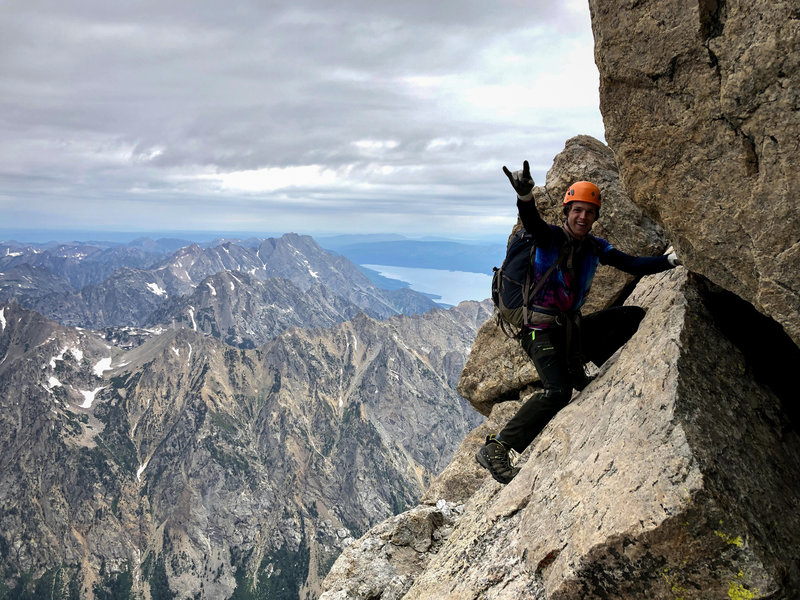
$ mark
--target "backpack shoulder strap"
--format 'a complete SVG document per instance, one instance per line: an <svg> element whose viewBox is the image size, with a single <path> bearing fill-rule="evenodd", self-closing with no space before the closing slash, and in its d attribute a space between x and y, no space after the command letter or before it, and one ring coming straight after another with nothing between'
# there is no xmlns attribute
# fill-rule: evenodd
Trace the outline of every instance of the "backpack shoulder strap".
<svg viewBox="0 0 800 600"><path fill-rule="evenodd" d="M523 320L524 324L528 324L528 305L542 288L549 277L562 260L566 253L568 240L562 244L556 259L545 272L533 288L531 289L531 283L535 254L535 246L532 248L530 261L523 294Z"/></svg>

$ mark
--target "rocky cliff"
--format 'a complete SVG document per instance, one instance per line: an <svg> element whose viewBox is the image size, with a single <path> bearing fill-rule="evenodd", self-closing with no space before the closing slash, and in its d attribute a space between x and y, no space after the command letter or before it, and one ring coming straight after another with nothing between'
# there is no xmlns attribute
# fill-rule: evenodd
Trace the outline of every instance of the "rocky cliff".
<svg viewBox="0 0 800 600"><path fill-rule="evenodd" d="M487 434L497 431L539 384L527 357L489 321L481 327L458 388L487 419L466 437L450 464L427 490L420 505L381 524L347 548L326 577L322 599L659 599L800 598L800 443L794 372L800 359L800 289L797 116L800 75L800 13L791 2L590 2L601 81L601 104L611 151L585 136L570 140L535 195L538 210L554 222L565 187L577 178L596 180L604 191L604 207L596 232L627 252L653 254L673 243L687 266L634 282L614 274L598 273L590 310L622 302L642 306L648 313L634 337L597 372L597 378L551 421L521 458L521 474L502 488L475 464L473 456Z"/></svg>
<svg viewBox="0 0 800 600"><path fill-rule="evenodd" d="M495 430L509 417L516 403L498 403L488 420L464 441L453 462L430 488L421 506L380 525L346 549L326 579L324 600L380 598L428 599L613 598L669 599L682 598L794 598L800 586L800 439L782 409L780 395L762 379L750 356L723 333L731 306L737 306L735 319L758 319L757 313L699 277L681 268L643 280L626 302L644 307L648 314L632 340L601 369L596 380L572 399L521 458L522 471L507 487L500 486L478 468L472 457L484 434Z"/></svg>
<svg viewBox="0 0 800 600"><path fill-rule="evenodd" d="M633 1L589 0L595 41L595 59L600 72L601 107L608 144L615 150L625 187L632 199L665 228L688 267L747 300L780 323L797 344L800 340L800 170L800 118L800 15L796 1L702 0L690 3L677 0Z"/></svg>

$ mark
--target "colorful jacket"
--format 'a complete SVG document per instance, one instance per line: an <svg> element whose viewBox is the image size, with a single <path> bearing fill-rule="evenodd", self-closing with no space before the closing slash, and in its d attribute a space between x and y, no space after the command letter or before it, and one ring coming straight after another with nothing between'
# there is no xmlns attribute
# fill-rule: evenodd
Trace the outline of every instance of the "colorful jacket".
<svg viewBox="0 0 800 600"><path fill-rule="evenodd" d="M550 274L547 280L533 299L534 310L551 314L577 311L583 306L588 296L598 264L606 264L636 276L656 273L672 268L665 256L646 257L629 255L616 249L607 240L589 234L582 240L574 239L563 227L546 224L541 218L533 201L526 202L518 201L518 208L523 227L535 238L536 252L533 274L534 284L538 282L555 261L561 262Z"/></svg>

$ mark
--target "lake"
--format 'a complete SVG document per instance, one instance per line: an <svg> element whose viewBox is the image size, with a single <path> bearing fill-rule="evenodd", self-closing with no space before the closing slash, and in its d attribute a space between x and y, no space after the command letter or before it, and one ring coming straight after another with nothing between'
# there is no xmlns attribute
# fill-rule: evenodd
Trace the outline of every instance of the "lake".
<svg viewBox="0 0 800 600"><path fill-rule="evenodd" d="M480 301L491 297L491 275L471 272L421 268L402 267L382 265L364 264L363 267L376 271L385 277L406 282L413 291L439 296L436 301L444 304L455 305L464 300L475 300Z"/></svg>

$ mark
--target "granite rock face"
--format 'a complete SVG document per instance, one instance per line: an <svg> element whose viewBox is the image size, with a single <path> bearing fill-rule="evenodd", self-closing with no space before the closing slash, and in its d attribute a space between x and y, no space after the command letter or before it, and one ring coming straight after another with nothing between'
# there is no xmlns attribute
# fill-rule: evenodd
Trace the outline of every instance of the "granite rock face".
<svg viewBox="0 0 800 600"><path fill-rule="evenodd" d="M563 221L562 205L564 196L570 185L576 181L587 180L597 184L601 191L602 206L599 217L592 230L592 234L606 239L619 249L630 254L639 255L653 255L662 253L668 245L663 229L646 215L638 206L631 201L621 182L614 154L610 148L592 136L580 135L567 140L563 151L556 155L552 166L548 173L543 191L546 202L537 194L537 205L549 221L555 223ZM593 293L598 293L596 287L593 283Z"/></svg>
<svg viewBox="0 0 800 600"><path fill-rule="evenodd" d="M549 223L556 224L563 222L562 203L564 195L569 186L576 181L587 180L595 182L601 189L603 205L600 218L592 229L593 234L606 239L622 251L635 255L655 255L663 253L668 244L662 229L631 202L621 185L613 153L605 144L589 136L581 135L568 140L563 151L556 156L547 176L546 185L534 187L534 199L542 218ZM459 393L468 398L476 409L484 415L489 415L493 403L518 397L518 393L539 380L532 363L516 341L508 338L497 325L496 320L489 320L479 331L459 386ZM592 291L582 313L587 314L608 307L622 296L635 279L619 270L600 265L592 285ZM509 202L514 202L514 195L509 186ZM511 235L521 226L519 220Z"/></svg>
<svg viewBox="0 0 800 600"><path fill-rule="evenodd" d="M800 147L800 15L796 2L759 0L754 2L711 0L689 3L672 0L657 2L589 0L595 43L595 59L600 72L601 107L609 145L614 149L624 184L633 201L663 226L688 267L748 301L781 324L796 343L800 342Z"/></svg>
<svg viewBox="0 0 800 600"><path fill-rule="evenodd" d="M648 312L635 336L601 368L597 378L552 420L521 458L522 471L508 486L501 486L484 473L484 482L471 494L468 463L481 440L463 444L452 462L462 467L442 473L448 482L431 484L437 496L465 503L452 531L405 593L402 599L539 599L633 598L664 599L793 598L800 585L800 438L787 420L778 394L755 378L749 357L721 331L719 289L683 268L644 278L627 302L644 307ZM341 589L346 573L336 563L324 585L325 590ZM514 402L496 405L491 420L504 421L508 413L496 418L497 411L513 410ZM768 339L761 351L768 352Z"/></svg>

